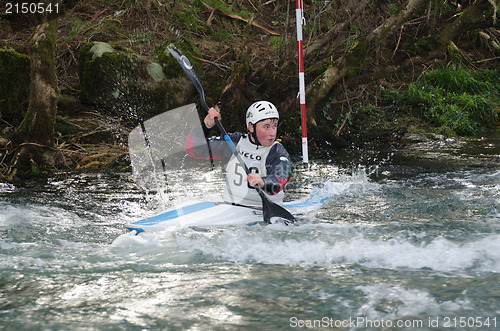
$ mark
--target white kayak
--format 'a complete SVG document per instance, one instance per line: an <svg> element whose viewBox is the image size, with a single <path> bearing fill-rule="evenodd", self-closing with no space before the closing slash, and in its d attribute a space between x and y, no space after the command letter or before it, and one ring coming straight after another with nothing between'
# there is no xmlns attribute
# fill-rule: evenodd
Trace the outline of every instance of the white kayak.
<svg viewBox="0 0 500 331"><path fill-rule="evenodd" d="M160 214L131 223L127 225L127 230L134 231L138 234L145 231L159 231L174 227L201 227L205 228L238 225L252 225L263 221L262 210L257 208L249 207L221 202L205 201L192 202L168 210ZM323 195L321 190L315 188L307 197L282 204L282 206L294 215L301 215L318 209L328 200L329 196Z"/></svg>

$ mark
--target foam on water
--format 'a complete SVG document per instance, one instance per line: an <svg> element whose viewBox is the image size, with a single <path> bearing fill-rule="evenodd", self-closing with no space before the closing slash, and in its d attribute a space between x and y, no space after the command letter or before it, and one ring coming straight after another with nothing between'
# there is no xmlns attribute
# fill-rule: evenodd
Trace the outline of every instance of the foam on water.
<svg viewBox="0 0 500 331"><path fill-rule="evenodd" d="M471 308L469 300L460 297L454 300L446 300L440 303L435 297L424 290L395 287L385 283L380 284L356 286L356 288L364 293L366 300L364 304L357 310L357 316L364 316L371 320L395 320L410 316L429 315L427 316L437 315L451 311Z"/></svg>
<svg viewBox="0 0 500 331"><path fill-rule="evenodd" d="M273 225L266 228L257 230L237 229L208 233L187 230L176 234L176 240L180 249L197 251L213 256L218 259L241 263L320 265L359 264L372 268L403 269L429 269L437 271L465 271L469 269L492 272L500 272L500 235L490 235L484 238L464 243L458 243L442 237L437 238L428 243L415 243L413 238L406 239L376 240L366 238L363 234L342 238L334 234L330 238L308 227L303 230L297 229L290 230L283 225Z"/></svg>

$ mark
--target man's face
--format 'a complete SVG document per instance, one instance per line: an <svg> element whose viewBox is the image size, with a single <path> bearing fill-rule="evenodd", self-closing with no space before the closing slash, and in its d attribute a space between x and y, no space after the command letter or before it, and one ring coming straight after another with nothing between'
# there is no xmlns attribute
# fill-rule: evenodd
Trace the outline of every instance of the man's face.
<svg viewBox="0 0 500 331"><path fill-rule="evenodd" d="M257 123L254 127L254 125L250 123L249 126L249 130L252 134L255 130L257 138L262 146L268 147L272 145L276 138L277 133L278 119L267 119Z"/></svg>

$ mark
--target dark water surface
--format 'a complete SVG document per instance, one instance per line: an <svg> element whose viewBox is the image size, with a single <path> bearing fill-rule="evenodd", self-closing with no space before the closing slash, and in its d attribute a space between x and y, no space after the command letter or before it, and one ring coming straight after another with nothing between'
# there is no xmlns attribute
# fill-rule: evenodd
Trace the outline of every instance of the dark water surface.
<svg viewBox="0 0 500 331"><path fill-rule="evenodd" d="M309 170L299 170L287 193L289 198L302 196L314 187L321 187L333 198L315 214L302 217L298 227L272 226L233 227L203 231L188 228L136 236L125 229L127 223L153 214L152 203L134 183L129 173L59 173L47 180L19 185L0 184L0 329L59 330L97 329L136 330L148 329L209 330L259 329L278 330L328 327L341 330L441 330L500 329L500 169L496 167L461 167L435 170L416 164L386 164L375 168L340 168L324 160L314 162ZM207 180L206 185L196 185L202 196L216 193L221 187ZM171 195L167 205L184 197Z"/></svg>

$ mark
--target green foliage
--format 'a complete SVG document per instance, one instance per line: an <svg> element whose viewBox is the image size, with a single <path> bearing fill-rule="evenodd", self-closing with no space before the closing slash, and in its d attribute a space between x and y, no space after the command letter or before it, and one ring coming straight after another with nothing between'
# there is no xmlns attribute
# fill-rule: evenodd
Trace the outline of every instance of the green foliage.
<svg viewBox="0 0 500 331"><path fill-rule="evenodd" d="M434 70L426 72L424 76L420 80L422 84L438 88L444 91L458 93L477 94L481 94L485 92L489 92L493 86L491 82L480 80L477 74L461 68L456 69L448 68L444 68L442 69Z"/></svg>
<svg viewBox="0 0 500 331"><path fill-rule="evenodd" d="M35 177L39 175L40 173L40 169L37 165L33 164L32 163L30 170L29 176Z"/></svg>
<svg viewBox="0 0 500 331"><path fill-rule="evenodd" d="M337 129L339 129L346 121L350 127L351 126L353 125L351 112L344 112L346 113L341 113L339 117L337 122L333 126Z"/></svg>
<svg viewBox="0 0 500 331"><path fill-rule="evenodd" d="M220 41L226 41L234 39L232 35L231 31L226 28L223 27L219 27L215 33L215 35L216 39Z"/></svg>
<svg viewBox="0 0 500 331"><path fill-rule="evenodd" d="M203 33L207 32L208 28L205 22L206 17L203 19L199 17L206 9L205 3L208 6L221 11L227 14L238 15L245 19L249 19L253 13L248 12L245 8L239 8L238 2L233 2L229 7L222 2L217 0L207 0L203 1L197 0L189 0L187 1L181 2L176 6L176 10L172 11L172 17L178 22L180 27L182 26L182 30L187 30L192 33ZM215 37L220 41L231 40L233 39L231 31L226 28L220 28L215 31Z"/></svg>
<svg viewBox="0 0 500 331"><path fill-rule="evenodd" d="M399 9L399 5L396 3L390 3L390 1L387 5L387 10L391 16L397 13Z"/></svg>
<svg viewBox="0 0 500 331"><path fill-rule="evenodd" d="M125 30L121 27L121 24L119 24L115 21L113 20L107 19L103 21L103 27L109 33L119 35L123 35L125 34Z"/></svg>
<svg viewBox="0 0 500 331"><path fill-rule="evenodd" d="M105 18L98 24L92 21L83 21L77 18L71 18L71 29L68 36L66 41L71 41L78 38L82 32L89 29L95 33L100 33L116 35L121 36L125 36L125 31L123 27L116 21L112 19Z"/></svg>
<svg viewBox="0 0 500 331"><path fill-rule="evenodd" d="M227 14L239 15L240 16L245 19L248 19L253 15L244 8L241 8L241 9L237 7L238 2L236 1L232 2L231 6L230 7L226 6L223 2L216 0L205 0L204 3L213 8L218 9L222 11ZM195 2L199 3L199 5L204 6L199 0Z"/></svg>
<svg viewBox="0 0 500 331"><path fill-rule="evenodd" d="M172 17L184 28L192 32L205 32L206 28L203 22L199 20L198 15L201 11L202 5L200 1L188 1L180 3L180 9L176 10L172 12Z"/></svg>
<svg viewBox="0 0 500 331"><path fill-rule="evenodd" d="M379 115L380 111L380 110L371 104L370 103L365 105L358 110L358 113L365 114L369 116L374 116Z"/></svg>
<svg viewBox="0 0 500 331"><path fill-rule="evenodd" d="M14 51L16 50L12 47L10 47L8 41L4 41L4 44L6 44L2 47L0 48L6 50Z"/></svg>
<svg viewBox="0 0 500 331"><path fill-rule="evenodd" d="M293 44L294 40L286 37L287 36L270 36L269 38L269 42L271 46L271 49L275 51L279 51L282 47L287 46L291 46L289 45Z"/></svg>
<svg viewBox="0 0 500 331"><path fill-rule="evenodd" d="M428 71L415 82L411 84L405 92L399 92L392 90L385 90L381 89L381 93L385 99L394 102L398 107L405 108L422 109L424 118L435 127L438 132L447 134L472 135L483 133L498 123L498 114L500 107L500 70L488 70L480 72L474 72L460 68L441 68L434 70Z"/></svg>
<svg viewBox="0 0 500 331"><path fill-rule="evenodd" d="M323 106L322 111L322 113L324 118L329 121L332 121L332 119L330 115L331 107L332 104L331 103L327 103Z"/></svg>
<svg viewBox="0 0 500 331"><path fill-rule="evenodd" d="M344 52L348 52L352 50L358 45L360 36L361 36L361 33L359 29L356 25L352 25L351 28L351 33L348 38L347 37L346 44L344 50Z"/></svg>

